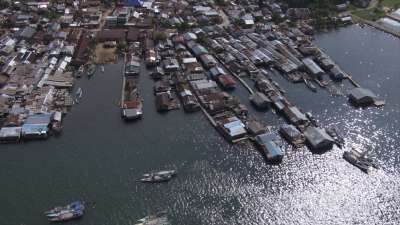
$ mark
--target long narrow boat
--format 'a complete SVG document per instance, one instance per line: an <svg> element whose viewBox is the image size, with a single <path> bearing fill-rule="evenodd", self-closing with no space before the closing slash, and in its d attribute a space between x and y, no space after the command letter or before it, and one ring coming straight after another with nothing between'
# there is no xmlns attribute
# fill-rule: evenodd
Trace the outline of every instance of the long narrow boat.
<svg viewBox="0 0 400 225"><path fill-rule="evenodd" d="M49 221L54 222L60 222L67 221L80 218L81 217L84 215L83 211L70 211L68 212L62 213L54 217L49 218Z"/></svg>
<svg viewBox="0 0 400 225"><path fill-rule="evenodd" d="M308 80L308 79L304 79L303 78L304 82L309 89L314 92L317 92L317 87L316 89L315 85L312 84L311 81Z"/></svg>
<svg viewBox="0 0 400 225"><path fill-rule="evenodd" d="M79 78L81 77L84 72L84 67L85 66L81 65L76 73L76 77Z"/></svg>
<svg viewBox="0 0 400 225"><path fill-rule="evenodd" d="M59 206L49 210L44 213L48 220L54 222L66 221L79 218L84 215L84 213L85 207L84 202L77 201L71 203L64 206Z"/></svg>

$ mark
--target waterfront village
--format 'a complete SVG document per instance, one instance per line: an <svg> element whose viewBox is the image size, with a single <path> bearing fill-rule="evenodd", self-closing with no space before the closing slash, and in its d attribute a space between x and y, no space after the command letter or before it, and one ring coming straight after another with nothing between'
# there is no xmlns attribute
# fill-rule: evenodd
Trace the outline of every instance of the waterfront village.
<svg viewBox="0 0 400 225"><path fill-rule="evenodd" d="M279 163L285 155L281 147L284 139L295 147L307 146L313 151L327 151L335 145L342 147L344 139L336 129L321 126L311 113L302 111L301 106L294 105L271 74L279 74L291 82L305 84L305 91L328 90L333 96L341 94L332 84L348 80L354 87L344 94L353 106L381 106L385 103L370 90L363 88L344 71L323 51L313 43L313 35L316 31L314 14L310 8L290 8L278 1L266 0L203 1L191 0L154 0L144 1L136 0L105 2L95 0L39 1L22 1L2 1L0 16L2 27L0 31L0 141L7 143L43 139L62 134L62 120L73 106L81 101L83 90L74 85L78 79L94 76L97 71L104 72L104 65L124 60L124 73L117 76L122 76L121 98L119 105L123 120L147 119L142 110L143 104L139 82L144 68L150 71L149 75L154 80L155 110L162 112L181 109L188 113L203 113L212 126L229 142L234 143L249 141L257 146L267 162ZM239 85L243 86L248 92L251 105L260 111L272 110L286 119L287 123L274 130L251 114L243 103L229 92ZM336 5L337 12L328 21L327 27L340 27L353 23L353 18L346 10L350 3ZM347 157L363 171L369 164L355 157L355 153ZM400 18L396 10L391 18ZM353 1L362 5L370 1ZM158 179L172 178L161 174ZM158 181L153 177L144 181Z"/></svg>
<svg viewBox="0 0 400 225"><path fill-rule="evenodd" d="M343 139L334 129L321 128L311 113L304 113L300 107L293 104L271 75L272 71L279 73L292 83L303 83L312 91L317 92L317 87L329 89L334 95L337 91L329 84L347 79L354 85L354 89L348 91L349 102L357 106L384 105L372 91L362 88L325 53L312 43L314 31L312 12L307 8L286 8L274 1L190 1L132 1L105 3L93 0L81 1L28 1L6 2L7 6L0 11L2 23L0 46L1 83L0 112L0 142L13 142L43 139L62 133L62 119L82 96L82 89L74 87L75 80L83 76L91 77L98 70L104 71L104 65L123 58L125 62L120 104L122 117L126 120L140 119L143 115L139 82L142 63L151 71L150 75L154 80L155 105L157 111L166 111L183 108L187 113L201 111L215 128L230 142L234 143L249 139L264 150L267 161L279 161L283 158L279 135L295 146L307 145L313 150L330 149L335 144L342 145ZM229 93L237 85L242 85L249 91L249 101L259 110L272 110L287 119L288 124L284 125L277 131L272 131L250 114L245 105ZM346 13L337 13L337 17L330 18L329 26L344 26L352 23L352 17ZM336 6L338 12L349 3Z"/></svg>

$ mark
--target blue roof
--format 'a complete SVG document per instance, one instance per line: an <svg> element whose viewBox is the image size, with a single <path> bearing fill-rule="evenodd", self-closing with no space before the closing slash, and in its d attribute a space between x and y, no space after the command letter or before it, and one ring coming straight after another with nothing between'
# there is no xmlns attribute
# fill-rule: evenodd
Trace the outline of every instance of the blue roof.
<svg viewBox="0 0 400 225"><path fill-rule="evenodd" d="M36 114L28 116L28 117L24 123L25 124L35 124L46 125L46 126L50 123L52 115L51 113L48 113L44 114Z"/></svg>
<svg viewBox="0 0 400 225"><path fill-rule="evenodd" d="M269 141L265 143L265 146L268 153L271 157L279 156L283 155L281 150L274 142L270 141Z"/></svg>
<svg viewBox="0 0 400 225"><path fill-rule="evenodd" d="M124 5L127 6L141 6L143 3L143 1L139 0L124 0Z"/></svg>
<svg viewBox="0 0 400 225"><path fill-rule="evenodd" d="M24 124L22 127L22 133L25 134L33 134L37 133L48 132L49 129L48 128L47 124Z"/></svg>
<svg viewBox="0 0 400 225"><path fill-rule="evenodd" d="M236 127L244 127L243 123L239 120L238 120L224 124L224 127L228 129Z"/></svg>
<svg viewBox="0 0 400 225"><path fill-rule="evenodd" d="M276 142L279 138L276 134L270 133L267 133L263 134L256 136L256 140L260 146L263 146L267 154L267 157L270 157L283 156L283 154L280 148Z"/></svg>

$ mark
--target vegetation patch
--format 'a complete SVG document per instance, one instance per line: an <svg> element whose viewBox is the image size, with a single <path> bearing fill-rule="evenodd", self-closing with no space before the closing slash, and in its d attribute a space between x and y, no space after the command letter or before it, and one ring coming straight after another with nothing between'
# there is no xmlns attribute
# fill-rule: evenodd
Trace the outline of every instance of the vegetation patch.
<svg viewBox="0 0 400 225"><path fill-rule="evenodd" d="M375 21L385 16L385 12L382 9L378 8L374 8L372 9L357 9L352 11L352 14L358 17L368 20Z"/></svg>
<svg viewBox="0 0 400 225"><path fill-rule="evenodd" d="M393 8L400 8L400 0L381 0L381 4L386 7Z"/></svg>

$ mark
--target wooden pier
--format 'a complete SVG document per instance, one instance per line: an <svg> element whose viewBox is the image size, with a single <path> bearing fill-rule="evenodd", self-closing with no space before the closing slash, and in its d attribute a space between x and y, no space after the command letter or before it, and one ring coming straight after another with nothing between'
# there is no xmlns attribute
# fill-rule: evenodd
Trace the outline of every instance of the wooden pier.
<svg viewBox="0 0 400 225"><path fill-rule="evenodd" d="M126 52L124 55L124 63L122 73L122 85L121 94L120 107L122 108L123 105L125 100L125 91L126 79L125 74L126 58Z"/></svg>
<svg viewBox="0 0 400 225"><path fill-rule="evenodd" d="M387 28L376 22L363 19L359 17L353 15L353 17L354 21L359 23L366 24L377 29L392 35L396 37L400 38L400 32L397 32L393 30ZM391 18L390 16L387 17Z"/></svg>
<svg viewBox="0 0 400 225"><path fill-rule="evenodd" d="M240 77L234 73L233 73L230 71L233 76L238 80L239 80L240 83L248 90L251 95L255 93L254 92L250 86ZM227 69L229 70L228 67Z"/></svg>
<svg viewBox="0 0 400 225"><path fill-rule="evenodd" d="M201 110L210 122L214 127L217 127L217 123L216 122L208 112L200 105L200 108Z"/></svg>
<svg viewBox="0 0 400 225"><path fill-rule="evenodd" d="M344 72L346 79L348 79L350 82L351 83L356 87L362 87L352 78L353 77L348 74Z"/></svg>

